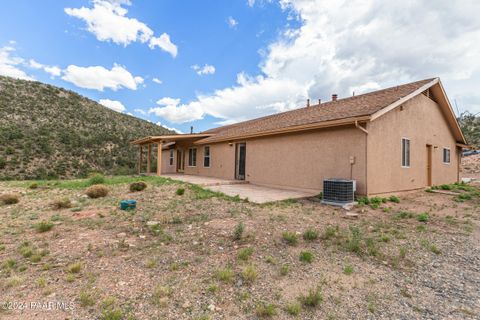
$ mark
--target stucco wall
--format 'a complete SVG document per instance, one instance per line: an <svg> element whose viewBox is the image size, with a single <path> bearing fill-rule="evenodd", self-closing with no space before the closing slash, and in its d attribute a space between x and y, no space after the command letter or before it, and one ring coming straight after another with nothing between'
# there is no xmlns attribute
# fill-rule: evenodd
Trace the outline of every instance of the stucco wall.
<svg viewBox="0 0 480 320"><path fill-rule="evenodd" d="M432 181L434 185L457 182L458 158L458 153L455 140L439 107L434 101L422 94L403 104L403 110L398 108L389 112L368 124L367 128L369 132L368 143L368 193L372 194L411 190L425 187L427 183L427 144L431 144L433 148L432 157ZM411 163L409 168L401 168L401 141L402 137L410 139ZM451 164L443 164L443 146L451 149Z"/></svg>
<svg viewBox="0 0 480 320"><path fill-rule="evenodd" d="M364 133L351 125L350 127L335 128L264 138L253 139L246 142L246 179L252 183L277 186L292 187L322 191L324 178L341 178L357 180L357 193L365 193L365 154L366 138ZM350 166L350 156L355 157L355 164Z"/></svg>
<svg viewBox="0 0 480 320"><path fill-rule="evenodd" d="M185 153L185 162L184 173L198 175L214 177L225 179L234 179L235 157L235 147L231 146L227 143L220 143L209 145L210 149L210 167L204 167L204 146L202 145L197 146L186 143L180 143L175 146L175 148L182 148ZM177 153L175 149L175 160L173 166L168 165L169 154L167 150L164 150L162 160L162 173L172 173L176 172L177 160ZM188 167L188 151L189 147L193 147L197 148L197 162L195 167Z"/></svg>
<svg viewBox="0 0 480 320"><path fill-rule="evenodd" d="M174 160L172 165L170 165L170 150L162 150L162 168L161 172L164 173L175 173L176 171L176 161L177 159L176 150L174 150Z"/></svg>

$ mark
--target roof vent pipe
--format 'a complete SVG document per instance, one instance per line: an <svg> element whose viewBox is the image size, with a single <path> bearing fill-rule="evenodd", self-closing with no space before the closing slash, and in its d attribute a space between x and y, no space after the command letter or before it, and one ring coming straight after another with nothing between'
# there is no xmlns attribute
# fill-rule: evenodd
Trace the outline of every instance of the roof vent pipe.
<svg viewBox="0 0 480 320"><path fill-rule="evenodd" d="M318 99L318 105L322 104L321 103L321 99Z"/></svg>
<svg viewBox="0 0 480 320"><path fill-rule="evenodd" d="M337 101L337 99L338 95L336 94L332 94L332 101Z"/></svg>
<svg viewBox="0 0 480 320"><path fill-rule="evenodd" d="M310 99L307 99L307 102L306 107L310 107Z"/></svg>
<svg viewBox="0 0 480 320"><path fill-rule="evenodd" d="M191 126L190 129L190 134L193 134L193 126Z"/></svg>

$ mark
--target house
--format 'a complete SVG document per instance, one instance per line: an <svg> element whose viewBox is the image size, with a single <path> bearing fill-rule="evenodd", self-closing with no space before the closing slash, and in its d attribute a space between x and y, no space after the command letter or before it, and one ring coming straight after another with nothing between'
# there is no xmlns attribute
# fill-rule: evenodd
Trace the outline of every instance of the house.
<svg viewBox="0 0 480 320"><path fill-rule="evenodd" d="M231 179L245 180L252 184L312 191L322 191L323 180L327 178L340 178L357 180L357 194L374 195L419 189L429 186L455 182L459 180L459 168L462 148L466 146L466 142L439 78L433 78L341 99L334 95L330 101L239 123L192 134L144 137L131 143L140 146L139 171L143 160L143 147L148 146L147 168L150 173L152 148L157 147L157 174L176 173Z"/></svg>

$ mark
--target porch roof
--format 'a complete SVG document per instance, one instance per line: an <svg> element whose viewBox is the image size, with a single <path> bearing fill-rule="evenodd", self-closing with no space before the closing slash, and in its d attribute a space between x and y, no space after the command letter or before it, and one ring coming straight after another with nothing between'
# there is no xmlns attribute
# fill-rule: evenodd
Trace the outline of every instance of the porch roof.
<svg viewBox="0 0 480 320"><path fill-rule="evenodd" d="M136 145L144 145L154 143L160 143L180 141L191 140L193 141L213 136L215 134L209 133L199 133L197 134L180 134L174 135L152 136L148 136L131 142L131 144Z"/></svg>

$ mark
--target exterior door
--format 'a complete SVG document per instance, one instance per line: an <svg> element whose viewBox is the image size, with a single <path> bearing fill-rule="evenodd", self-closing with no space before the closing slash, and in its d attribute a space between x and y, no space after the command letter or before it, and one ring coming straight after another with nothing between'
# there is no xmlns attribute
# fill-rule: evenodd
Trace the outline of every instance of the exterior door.
<svg viewBox="0 0 480 320"><path fill-rule="evenodd" d="M236 166L235 179L240 180L245 180L245 176L246 158L246 143L237 143L236 146Z"/></svg>
<svg viewBox="0 0 480 320"><path fill-rule="evenodd" d="M184 150L182 149L177 149L177 172L183 173L184 171Z"/></svg>
<svg viewBox="0 0 480 320"><path fill-rule="evenodd" d="M427 173L426 171L427 177L427 186L432 186L432 152L433 150L432 145L428 145L426 146L427 158L427 168L426 166Z"/></svg>

